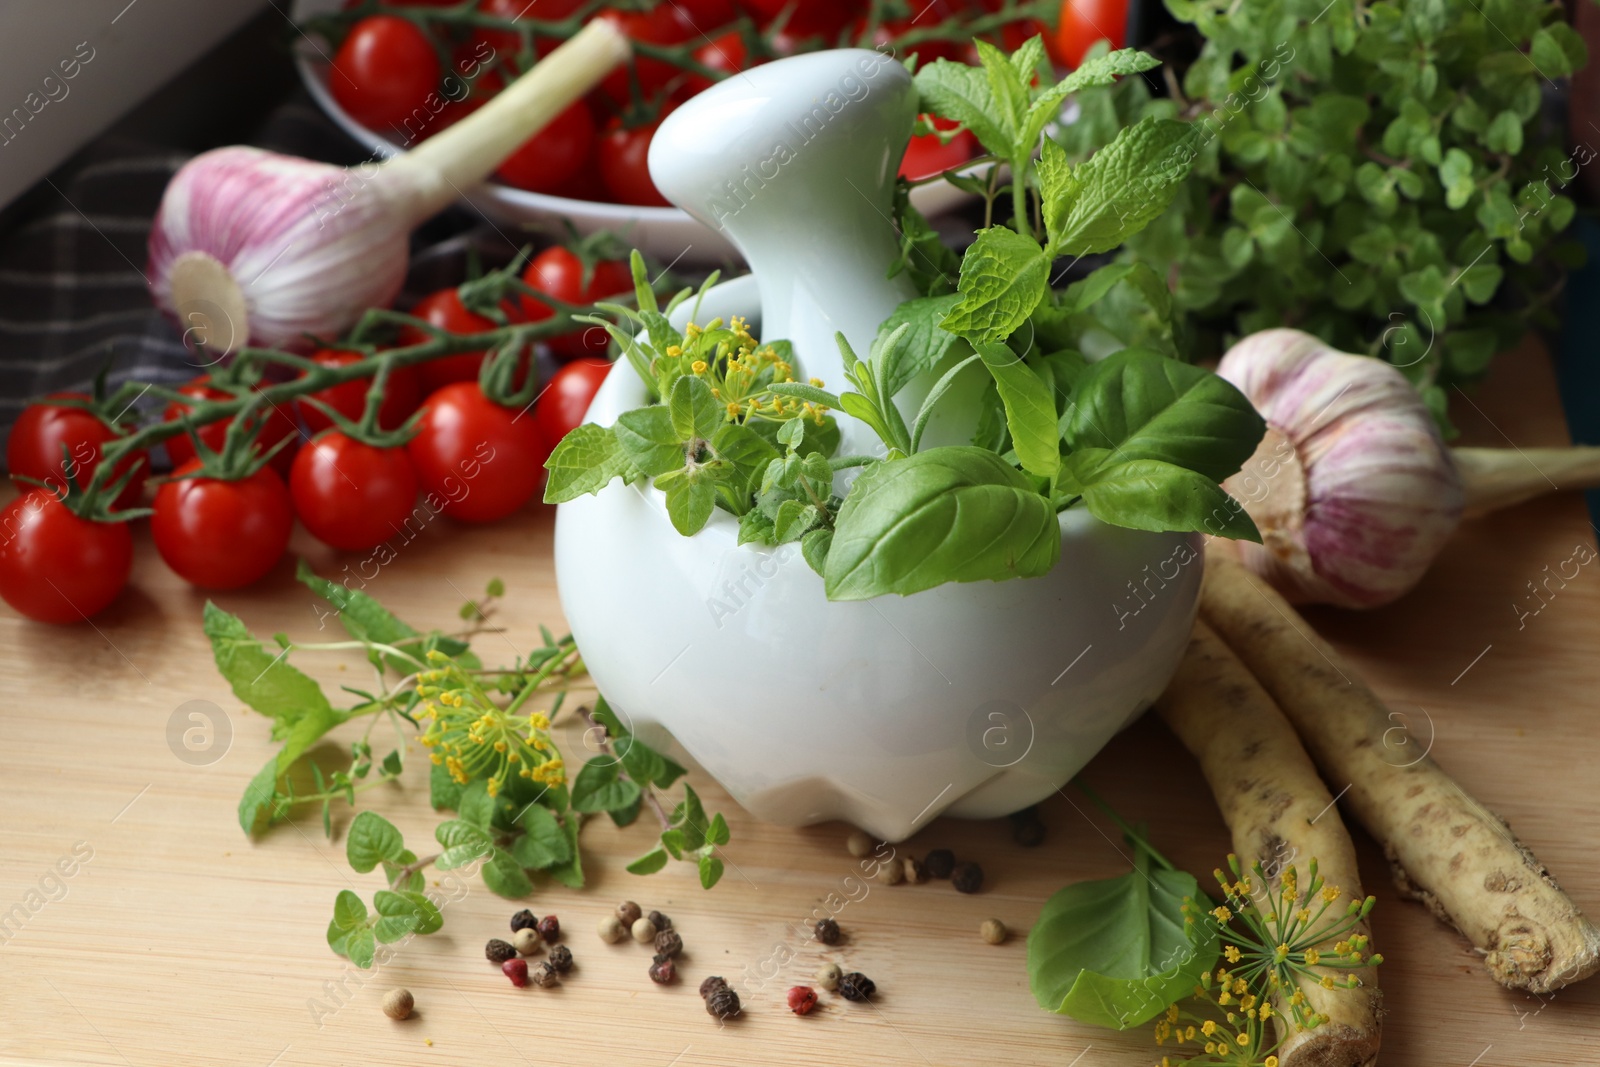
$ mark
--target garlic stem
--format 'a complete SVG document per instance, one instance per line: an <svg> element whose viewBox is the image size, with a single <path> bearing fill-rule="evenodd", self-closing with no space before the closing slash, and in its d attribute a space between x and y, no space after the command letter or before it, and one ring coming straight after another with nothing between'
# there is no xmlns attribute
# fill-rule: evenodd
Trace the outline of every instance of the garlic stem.
<svg viewBox="0 0 1600 1067"><path fill-rule="evenodd" d="M559 114L593 88L630 55L629 41L611 21L597 18L471 115L384 164L379 179L396 197L411 226L421 222L459 198L465 189L482 181L533 134L546 126Z"/></svg>
<svg viewBox="0 0 1600 1067"><path fill-rule="evenodd" d="M1463 484L1466 512L1481 513L1509 506L1549 492L1586 489L1600 487L1600 447L1575 446L1563 448L1488 448L1458 447L1451 450Z"/></svg>

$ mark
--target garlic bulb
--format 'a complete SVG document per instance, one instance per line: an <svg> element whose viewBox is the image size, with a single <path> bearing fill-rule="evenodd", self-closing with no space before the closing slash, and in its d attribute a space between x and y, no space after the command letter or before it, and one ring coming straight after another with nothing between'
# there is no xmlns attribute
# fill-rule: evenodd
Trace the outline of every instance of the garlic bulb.
<svg viewBox="0 0 1600 1067"><path fill-rule="evenodd" d="M1293 601L1329 603L1349 607L1372 607L1394 600L1417 583L1461 518L1464 499L1462 480L1418 392L1395 368L1379 360L1337 352L1309 333L1276 328L1246 337L1227 352L1217 371L1249 398L1269 424L1266 436L1250 462L1224 485L1254 518L1264 538L1261 545L1240 543L1241 559Z"/></svg>
<svg viewBox="0 0 1600 1067"><path fill-rule="evenodd" d="M412 150L383 163L344 169L238 146L203 153L178 170L165 192L150 238L150 286L157 305L178 319L187 339L201 343L219 357L245 344L283 345L302 342L307 334L333 337L354 323L368 307L386 305L399 290L405 274L410 230L484 178L531 136L628 58L628 39L608 20L595 20L475 112Z"/></svg>

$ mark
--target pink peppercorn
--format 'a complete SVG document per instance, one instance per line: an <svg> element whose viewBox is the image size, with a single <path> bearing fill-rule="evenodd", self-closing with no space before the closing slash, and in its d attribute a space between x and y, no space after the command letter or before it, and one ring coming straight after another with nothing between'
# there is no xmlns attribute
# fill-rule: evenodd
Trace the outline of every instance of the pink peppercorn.
<svg viewBox="0 0 1600 1067"><path fill-rule="evenodd" d="M810 986L794 986L787 991L787 1002L791 1011L798 1015L807 1015L814 1009L818 1001L818 994Z"/></svg>
<svg viewBox="0 0 1600 1067"><path fill-rule="evenodd" d="M527 962L521 958L505 960L501 966L502 971L515 987L526 987L529 983L529 971Z"/></svg>

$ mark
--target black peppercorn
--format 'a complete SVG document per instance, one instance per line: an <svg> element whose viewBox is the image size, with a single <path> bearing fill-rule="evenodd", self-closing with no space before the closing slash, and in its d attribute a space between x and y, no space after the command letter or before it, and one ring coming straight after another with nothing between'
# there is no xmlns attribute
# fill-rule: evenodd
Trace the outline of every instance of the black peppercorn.
<svg viewBox="0 0 1600 1067"><path fill-rule="evenodd" d="M1014 813L1010 816L1013 842L1023 847L1035 847L1043 842L1045 835L1045 827L1038 815L1037 806L1030 807Z"/></svg>
<svg viewBox="0 0 1600 1067"><path fill-rule="evenodd" d="M548 963L556 972L564 974L570 971L573 965L573 958L570 949L565 946L553 946L549 952Z"/></svg>
<svg viewBox="0 0 1600 1067"><path fill-rule="evenodd" d="M720 1019L725 1019L739 1015L741 1011L741 1004L737 993L725 984L721 984L714 989L706 998L706 1007L709 1014Z"/></svg>
<svg viewBox="0 0 1600 1067"><path fill-rule="evenodd" d="M548 943L552 943L559 939L560 933L560 926L559 919L554 914L538 920L536 928L540 936Z"/></svg>
<svg viewBox="0 0 1600 1067"><path fill-rule="evenodd" d="M516 958L519 954L513 945L501 939L490 939L487 943L485 949L485 956L492 963L501 964L508 960Z"/></svg>
<svg viewBox="0 0 1600 1067"><path fill-rule="evenodd" d="M675 965L671 957L656 955L650 967L648 973L652 981L662 985L670 984L676 980Z"/></svg>
<svg viewBox="0 0 1600 1067"><path fill-rule="evenodd" d="M642 915L642 911L637 903L630 901L625 901L618 905L616 912L617 917L624 927L631 929Z"/></svg>
<svg viewBox="0 0 1600 1067"><path fill-rule="evenodd" d="M841 931L838 923L830 917L817 920L814 926L816 940L825 945L836 945L840 941Z"/></svg>
<svg viewBox="0 0 1600 1067"><path fill-rule="evenodd" d="M963 862L955 867L951 875L954 887L958 892L969 894L978 892L982 885L984 875L980 866L972 862Z"/></svg>
<svg viewBox="0 0 1600 1067"><path fill-rule="evenodd" d="M523 909L512 916L510 923L510 928L513 934L523 929L536 927L538 919L529 909Z"/></svg>
<svg viewBox="0 0 1600 1067"><path fill-rule="evenodd" d="M859 972L851 972L842 976L839 981L839 992L845 999L856 1002L864 1002L870 999L876 991L875 983L863 974Z"/></svg>
<svg viewBox="0 0 1600 1067"><path fill-rule="evenodd" d="M540 988L549 988L558 984L560 980L558 972L549 962L540 964L532 970L530 977L532 982Z"/></svg>
<svg viewBox="0 0 1600 1067"><path fill-rule="evenodd" d="M683 944L681 937L676 930L670 928L657 932L653 943L658 958L664 957L668 958L677 957L682 950Z"/></svg>
<svg viewBox="0 0 1600 1067"><path fill-rule="evenodd" d="M726 980L720 976L712 975L703 980L699 988L699 993L703 999L708 998L717 988L727 988Z"/></svg>
<svg viewBox="0 0 1600 1067"><path fill-rule="evenodd" d="M655 909L647 913L647 916L658 932L664 930L670 929L672 925L671 919Z"/></svg>
<svg viewBox="0 0 1600 1067"><path fill-rule="evenodd" d="M928 853L923 861L923 865L930 877L942 879L950 877L955 865L955 859L952 851L947 849L938 849Z"/></svg>

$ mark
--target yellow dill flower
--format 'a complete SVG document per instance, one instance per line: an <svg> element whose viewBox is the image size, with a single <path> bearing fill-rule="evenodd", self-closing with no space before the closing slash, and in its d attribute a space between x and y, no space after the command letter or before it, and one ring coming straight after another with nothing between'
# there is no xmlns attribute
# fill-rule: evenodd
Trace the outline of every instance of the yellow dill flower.
<svg viewBox="0 0 1600 1067"><path fill-rule="evenodd" d="M682 350L681 346L675 345L669 345L665 353L670 357L676 358L682 355Z"/></svg>
<svg viewBox="0 0 1600 1067"><path fill-rule="evenodd" d="M708 368L708 364L703 360L696 360L691 364L691 368L694 374L699 375L705 374Z"/></svg>
<svg viewBox="0 0 1600 1067"><path fill-rule="evenodd" d="M1304 953L1306 966L1316 966L1320 959L1320 953L1315 949L1309 949Z"/></svg>
<svg viewBox="0 0 1600 1067"><path fill-rule="evenodd" d="M1341 889L1336 886L1326 886L1322 891L1322 897L1325 902L1330 904L1337 900L1341 894Z"/></svg>
<svg viewBox="0 0 1600 1067"><path fill-rule="evenodd" d="M1224 955L1229 963L1238 963L1241 958L1241 952L1236 946L1229 945L1224 948Z"/></svg>
<svg viewBox="0 0 1600 1067"><path fill-rule="evenodd" d="M1263 1062L1263 1067L1279 1067L1279 1060L1277 1056L1273 1055L1268 1055Z"/></svg>
<svg viewBox="0 0 1600 1067"><path fill-rule="evenodd" d="M547 715L542 712L535 712L529 715L529 728L533 730L548 730L550 726L550 721Z"/></svg>
<svg viewBox="0 0 1600 1067"><path fill-rule="evenodd" d="M1206 1036L1210 1036L1216 1032L1216 1023L1212 1020L1205 1020L1201 1028L1201 1033Z"/></svg>
<svg viewBox="0 0 1600 1067"><path fill-rule="evenodd" d="M1326 975L1322 977L1321 982L1322 987L1326 989L1333 989L1335 986L1334 978L1330 975Z"/></svg>
<svg viewBox="0 0 1600 1067"><path fill-rule="evenodd" d="M1244 979L1236 979L1233 984L1232 991L1237 995L1242 995L1247 992L1248 986Z"/></svg>
<svg viewBox="0 0 1600 1067"><path fill-rule="evenodd" d="M1241 1032L1235 1038L1237 1044L1241 1047L1248 1046L1250 1039L1247 1033Z"/></svg>
<svg viewBox="0 0 1600 1067"><path fill-rule="evenodd" d="M1282 962L1287 959L1289 952L1288 944L1281 943L1276 947L1274 955L1277 962Z"/></svg>
<svg viewBox="0 0 1600 1067"><path fill-rule="evenodd" d="M1259 1007L1259 1018L1264 1021L1272 1016L1273 1012L1270 1001L1264 1001Z"/></svg>
<svg viewBox="0 0 1600 1067"><path fill-rule="evenodd" d="M1233 915L1232 911L1227 906L1218 906L1212 910L1211 914L1220 922L1224 923L1228 922L1232 919Z"/></svg>

